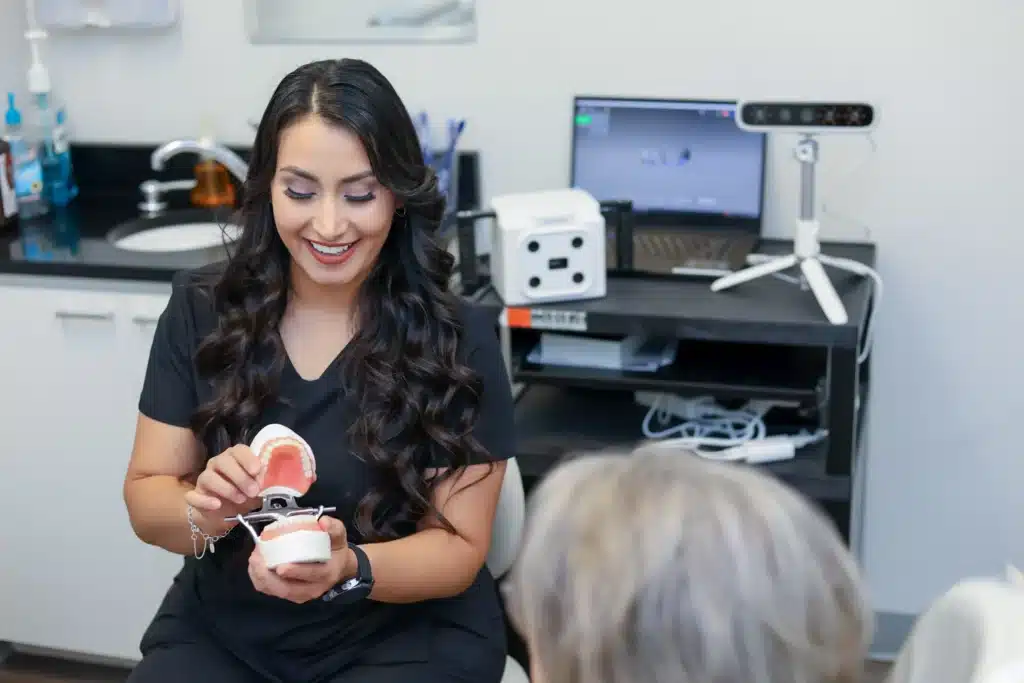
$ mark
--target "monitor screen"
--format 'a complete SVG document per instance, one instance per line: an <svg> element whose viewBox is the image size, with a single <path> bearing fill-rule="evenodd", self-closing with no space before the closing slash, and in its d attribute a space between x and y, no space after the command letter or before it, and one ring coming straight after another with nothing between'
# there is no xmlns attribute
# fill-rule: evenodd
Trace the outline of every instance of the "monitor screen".
<svg viewBox="0 0 1024 683"><path fill-rule="evenodd" d="M599 200L631 199L637 212L717 215L741 218L759 218L762 206L765 146L765 135L742 130L736 125L736 103L576 98L574 118L572 186L586 191Z"/></svg>

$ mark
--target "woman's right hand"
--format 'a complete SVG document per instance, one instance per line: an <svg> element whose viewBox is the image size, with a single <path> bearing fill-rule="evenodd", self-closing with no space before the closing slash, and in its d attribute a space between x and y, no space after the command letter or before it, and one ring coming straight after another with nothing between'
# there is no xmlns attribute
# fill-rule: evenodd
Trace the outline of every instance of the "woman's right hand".
<svg viewBox="0 0 1024 683"><path fill-rule="evenodd" d="M257 479L263 464L247 445L236 445L209 460L203 472L198 476L194 489L185 493L185 502L216 528L222 528L226 525L225 518L247 513L259 507L262 502L258 496L260 488Z"/></svg>

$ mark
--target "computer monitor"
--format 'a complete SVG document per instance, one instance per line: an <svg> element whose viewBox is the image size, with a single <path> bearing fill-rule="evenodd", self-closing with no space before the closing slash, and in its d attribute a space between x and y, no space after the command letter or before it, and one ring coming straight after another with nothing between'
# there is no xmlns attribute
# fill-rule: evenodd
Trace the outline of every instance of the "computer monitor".
<svg viewBox="0 0 1024 683"><path fill-rule="evenodd" d="M766 134L743 131L736 124L736 102L716 101L633 99L577 96L574 100L570 185L585 190L599 200L632 199L638 224L725 225L760 229L763 208Z"/></svg>

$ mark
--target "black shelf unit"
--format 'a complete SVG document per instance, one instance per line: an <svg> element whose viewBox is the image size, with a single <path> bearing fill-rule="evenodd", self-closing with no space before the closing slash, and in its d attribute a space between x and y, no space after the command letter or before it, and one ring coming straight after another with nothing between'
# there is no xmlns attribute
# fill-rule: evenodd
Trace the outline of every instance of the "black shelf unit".
<svg viewBox="0 0 1024 683"><path fill-rule="evenodd" d="M509 309L488 284L486 261L475 253L474 221L495 216L492 212L461 212L458 216L460 279L463 297L493 314L499 331L509 327L504 344L514 382L525 387L516 401L517 456L528 491L568 453L630 447L643 439L641 423L647 409L634 403L634 391L658 391L723 398L784 400L811 406L829 438L799 451L795 459L760 466L818 504L830 516L847 542L852 542L854 502L864 498L854 486L859 474L861 433L869 397L870 361L858 362L874 303L872 281L825 267L848 313L849 322L840 326L828 323L810 292L775 277L765 277L721 293L711 293L708 280L631 274L633 210L629 202L605 202L604 215L615 220L610 227L618 251L605 298ZM671 337L681 341L676 364L655 374L534 366L524 359L541 330L618 337L639 334ZM876 250L873 243L823 243L822 252L875 267ZM759 254L792 254L792 241L761 240ZM509 627L510 654L526 666L529 656L517 634Z"/></svg>
<svg viewBox="0 0 1024 683"><path fill-rule="evenodd" d="M708 280L620 275L610 276L605 298L585 301L507 308L477 269L476 285L463 293L472 303L492 313L499 328L503 319L509 328L510 368L514 382L526 386L517 402L517 451L528 486L551 469L568 452L631 446L643 440L641 422L647 409L634 403L634 391L655 391L730 399L764 399L793 402L814 413L819 425L828 429L828 439L800 451L795 459L762 466L824 507L846 539L850 541L862 418L868 402L870 361L858 362L873 304L871 280L826 268L849 314L849 323L835 326L826 320L811 293L780 279L767 277L724 292L711 293ZM675 364L654 374L533 365L525 358L543 331L621 338L634 333L679 339L679 351ZM877 251L871 243L825 243L823 252L874 266ZM791 242L764 239L758 251L766 254L791 252Z"/></svg>

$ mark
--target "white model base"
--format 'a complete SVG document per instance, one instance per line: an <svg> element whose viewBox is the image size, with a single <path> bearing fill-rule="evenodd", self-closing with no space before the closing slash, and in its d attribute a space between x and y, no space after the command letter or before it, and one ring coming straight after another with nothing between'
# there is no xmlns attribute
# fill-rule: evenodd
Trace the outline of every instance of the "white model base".
<svg viewBox="0 0 1024 683"><path fill-rule="evenodd" d="M772 258L734 273L716 279L711 285L711 290L717 292L798 266L808 286L828 320L833 324L842 325L848 323L848 314L830 279L824 269L823 264L857 274L863 274L862 269L854 267L845 259L835 259L820 253L817 221L798 221L793 254Z"/></svg>
<svg viewBox="0 0 1024 683"><path fill-rule="evenodd" d="M273 568L284 564L299 563L320 563L327 562L331 556L331 542L329 534L325 531L299 530L281 535L269 541L259 541L259 549L268 567Z"/></svg>

